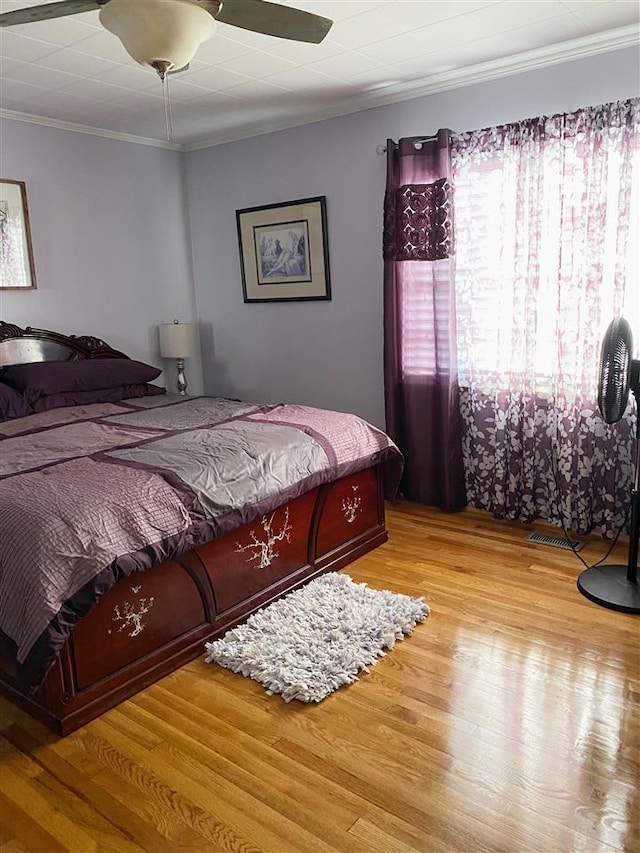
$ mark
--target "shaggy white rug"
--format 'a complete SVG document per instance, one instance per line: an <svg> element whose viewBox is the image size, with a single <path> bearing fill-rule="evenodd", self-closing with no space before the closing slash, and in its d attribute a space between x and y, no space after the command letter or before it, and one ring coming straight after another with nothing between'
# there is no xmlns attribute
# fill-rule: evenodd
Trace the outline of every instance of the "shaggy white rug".
<svg viewBox="0 0 640 853"><path fill-rule="evenodd" d="M357 584L347 575L329 572L254 614L242 625L227 632L221 639L205 644L207 652L206 663L214 662L256 680L266 688L268 694L279 693L286 702L296 699L306 702L318 702L342 685L353 683L361 671L369 672L367 665L375 664L396 641L411 633L416 624L427 617L429 609L424 600L390 592L371 589L364 583Z"/></svg>

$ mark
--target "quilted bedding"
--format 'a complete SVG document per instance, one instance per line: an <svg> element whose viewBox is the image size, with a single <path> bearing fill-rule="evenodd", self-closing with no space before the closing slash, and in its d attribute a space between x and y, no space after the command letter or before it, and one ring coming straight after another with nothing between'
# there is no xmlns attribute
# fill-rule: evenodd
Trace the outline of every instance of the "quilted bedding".
<svg viewBox="0 0 640 853"><path fill-rule="evenodd" d="M117 580L222 535L318 485L386 460L387 493L396 491L402 467L402 455L384 433L354 415L294 405L255 405L219 398L153 397L120 402L61 408L0 424L0 629L8 639L25 681L36 690L75 623Z"/></svg>

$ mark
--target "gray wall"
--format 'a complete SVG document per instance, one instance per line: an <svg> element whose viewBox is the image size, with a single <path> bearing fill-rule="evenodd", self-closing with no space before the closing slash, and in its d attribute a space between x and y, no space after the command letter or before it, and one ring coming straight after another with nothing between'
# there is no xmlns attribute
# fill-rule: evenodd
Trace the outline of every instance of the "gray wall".
<svg viewBox="0 0 640 853"><path fill-rule="evenodd" d="M6 321L58 330L67 333L96 335L131 356L167 368L169 386L174 380L175 366L159 359L157 326L160 322L196 320L184 172L183 153L5 119L1 124L0 175L4 178L26 181L38 289L31 291L0 291L0 317ZM202 386L199 356L189 361L187 371L191 389L198 391Z"/></svg>
<svg viewBox="0 0 640 853"><path fill-rule="evenodd" d="M431 133L442 126L462 131L639 95L640 72L637 49L627 49L276 133L187 154L187 178L196 287L201 329L206 392L267 401L286 400L356 412L377 424L384 425L383 388L381 213L385 179L385 159L375 153L376 145L390 138ZM330 302L243 304L234 210L324 194L327 202L332 298Z"/></svg>

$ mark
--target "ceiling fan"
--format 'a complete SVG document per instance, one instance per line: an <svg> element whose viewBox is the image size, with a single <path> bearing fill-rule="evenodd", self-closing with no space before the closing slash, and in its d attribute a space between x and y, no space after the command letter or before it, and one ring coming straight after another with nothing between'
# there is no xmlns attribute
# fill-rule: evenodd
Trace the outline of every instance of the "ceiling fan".
<svg viewBox="0 0 640 853"><path fill-rule="evenodd" d="M255 32L301 42L320 43L333 25L330 19L298 9L265 0L61 0L31 7L0 14L0 28L77 14L99 9L99 19L105 28L119 37L128 53L139 63L154 68L163 80L166 73L182 69L188 65L200 44L213 36L217 21Z"/></svg>

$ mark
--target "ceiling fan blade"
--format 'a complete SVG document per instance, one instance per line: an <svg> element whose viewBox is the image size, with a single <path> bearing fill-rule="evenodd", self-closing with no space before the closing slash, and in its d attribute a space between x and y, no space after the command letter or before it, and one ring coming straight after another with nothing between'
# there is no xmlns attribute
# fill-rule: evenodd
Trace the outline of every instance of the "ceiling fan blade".
<svg viewBox="0 0 640 853"><path fill-rule="evenodd" d="M223 0L219 11L210 10L214 17L220 22L252 31L301 42L318 43L324 39L333 23L330 19L298 9L262 0ZM201 4L207 7L209 1L205 0ZM210 5L219 5L216 1Z"/></svg>
<svg viewBox="0 0 640 853"><path fill-rule="evenodd" d="M62 0L62 2L55 2L12 11L0 15L0 27L5 27L77 14L98 9L100 4L97 0Z"/></svg>

